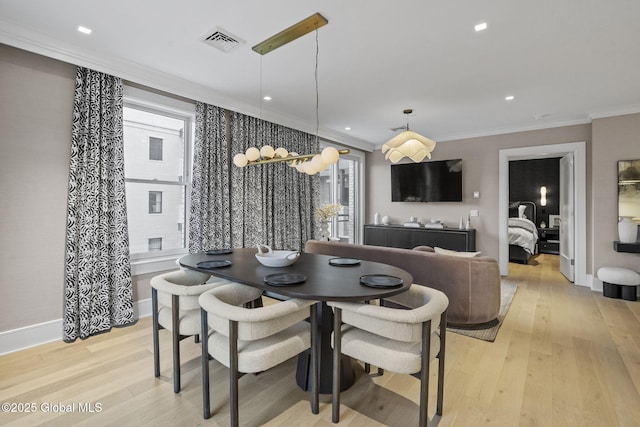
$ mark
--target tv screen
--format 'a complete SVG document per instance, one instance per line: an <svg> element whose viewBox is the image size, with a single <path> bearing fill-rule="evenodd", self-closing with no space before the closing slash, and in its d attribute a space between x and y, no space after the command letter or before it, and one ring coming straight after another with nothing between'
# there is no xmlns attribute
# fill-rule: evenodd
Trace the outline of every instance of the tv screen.
<svg viewBox="0 0 640 427"><path fill-rule="evenodd" d="M462 202L462 159L457 159L449 160L391 165L392 202Z"/></svg>

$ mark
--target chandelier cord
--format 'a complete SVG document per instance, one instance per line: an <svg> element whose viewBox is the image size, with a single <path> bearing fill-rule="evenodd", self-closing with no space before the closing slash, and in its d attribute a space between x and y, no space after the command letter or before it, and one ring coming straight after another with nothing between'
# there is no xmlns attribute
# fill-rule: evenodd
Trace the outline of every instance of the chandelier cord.
<svg viewBox="0 0 640 427"><path fill-rule="evenodd" d="M259 110L260 115L260 119L262 119L263 98L263 57L264 56L260 55L260 95L259 104L260 112Z"/></svg>
<svg viewBox="0 0 640 427"><path fill-rule="evenodd" d="M318 64L319 50L318 33L318 29L316 26L315 35L316 42L315 65L315 84L316 106L316 144L318 144L319 122L319 100L318 77Z"/></svg>

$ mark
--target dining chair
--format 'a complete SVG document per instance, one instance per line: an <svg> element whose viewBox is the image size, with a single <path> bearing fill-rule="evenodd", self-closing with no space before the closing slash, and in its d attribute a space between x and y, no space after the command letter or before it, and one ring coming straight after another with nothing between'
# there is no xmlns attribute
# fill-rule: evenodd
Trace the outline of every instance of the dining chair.
<svg viewBox="0 0 640 427"><path fill-rule="evenodd" d="M222 284L229 283L226 279L211 279L209 274L187 269L182 269L155 276L151 279L150 283L152 290L152 309L154 364L154 374L156 378L160 376L159 329L163 328L172 332L173 359L173 372L174 392L179 393L181 388L180 369L180 359L179 342L189 336L194 336L197 343L200 330L200 307L198 303L198 298L202 293Z"/></svg>
<svg viewBox="0 0 640 427"><path fill-rule="evenodd" d="M383 300L394 304L380 305L345 302L327 302L334 309L334 328L332 422L339 423L340 409L340 385L341 353L386 370L403 374L412 374L420 379L419 416L419 426L427 426L428 420L429 363L435 358L439 358L438 377L438 389L436 414L442 415L445 353L446 321L446 312L449 302L445 294L438 290L414 284L406 292Z"/></svg>
<svg viewBox="0 0 640 427"><path fill-rule="evenodd" d="M311 388L311 409L314 414L318 414L318 348L316 336L317 324L317 310L315 301L298 299L290 299L261 307L253 308L243 307L249 302L256 300L263 293L260 289L237 283L232 283L215 288L202 294L199 298L201 309L203 411L204 419L210 418L209 356L229 368L230 426L239 426L238 380L241 373L258 373L271 368L311 348L312 381ZM310 324L304 320L310 317Z"/></svg>

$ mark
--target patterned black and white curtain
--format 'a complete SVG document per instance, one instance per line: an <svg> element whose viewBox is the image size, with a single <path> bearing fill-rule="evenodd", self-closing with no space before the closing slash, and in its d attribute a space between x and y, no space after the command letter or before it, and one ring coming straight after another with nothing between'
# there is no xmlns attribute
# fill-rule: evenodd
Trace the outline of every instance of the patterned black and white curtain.
<svg viewBox="0 0 640 427"><path fill-rule="evenodd" d="M231 213L233 234L232 239L233 247L254 247L259 244L267 244L276 249L302 249L306 241L313 238L314 232L313 220L319 197L320 185L319 177L299 172L285 163L275 163L238 168L232 165L231 174ZM316 139L313 135L238 113L230 112L231 150L232 154L245 152L251 145L259 148L265 145L271 145L274 149L280 147L301 154L317 153L319 148Z"/></svg>
<svg viewBox="0 0 640 427"><path fill-rule="evenodd" d="M65 295L63 326L63 339L69 342L108 330L113 326L123 326L134 322L125 190L122 116L123 104L121 79L81 67L77 70L73 115L66 240Z"/></svg>
<svg viewBox="0 0 640 427"><path fill-rule="evenodd" d="M227 136L227 122L224 109L197 101L196 108L196 122L193 165L190 215L189 220L189 251L193 253L210 249L231 247L230 199L229 178L229 158Z"/></svg>

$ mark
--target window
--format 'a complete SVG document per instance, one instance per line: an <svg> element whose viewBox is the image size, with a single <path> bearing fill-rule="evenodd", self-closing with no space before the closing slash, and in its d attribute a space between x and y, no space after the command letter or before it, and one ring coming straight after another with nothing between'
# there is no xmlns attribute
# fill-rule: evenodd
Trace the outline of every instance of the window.
<svg viewBox="0 0 640 427"><path fill-rule="evenodd" d="M160 102L146 102L142 105L126 97L123 120L126 192L131 260L153 257L186 253L188 231L186 226L190 173L190 151L193 121L193 113L187 110L183 113L173 106L170 99L166 106Z"/></svg>
<svg viewBox="0 0 640 427"><path fill-rule="evenodd" d="M162 191L149 191L149 213L152 214L162 213Z"/></svg>
<svg viewBox="0 0 640 427"><path fill-rule="evenodd" d="M149 136L149 160L163 161L163 139Z"/></svg>
<svg viewBox="0 0 640 427"><path fill-rule="evenodd" d="M151 252L158 251L162 251L162 238L149 238L148 241L148 251Z"/></svg>
<svg viewBox="0 0 640 427"><path fill-rule="evenodd" d="M336 218L332 219L330 229L331 237L347 243L359 243L361 239L358 232L362 215L362 174L364 155L357 150L351 149L351 153L347 155L341 155L338 162L320 173L321 187L320 205L327 203L334 203L343 206Z"/></svg>

